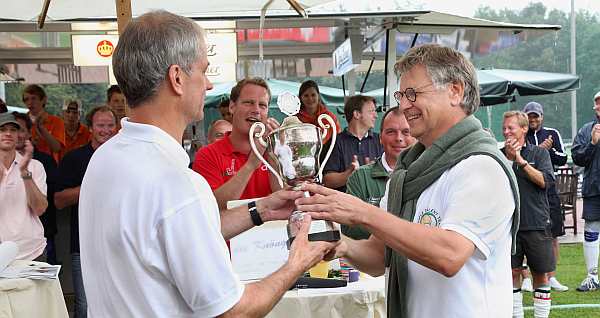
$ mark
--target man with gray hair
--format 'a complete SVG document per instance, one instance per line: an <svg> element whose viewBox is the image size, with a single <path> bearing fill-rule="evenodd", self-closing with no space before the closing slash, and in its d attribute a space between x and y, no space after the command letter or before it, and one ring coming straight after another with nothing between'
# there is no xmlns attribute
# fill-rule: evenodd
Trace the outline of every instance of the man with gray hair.
<svg viewBox="0 0 600 318"><path fill-rule="evenodd" d="M96 150L88 166L80 189L79 212L81 262L89 313L94 317L256 317L266 315L299 276L323 258L336 244L325 242L308 242L309 216L305 220L299 237L294 240L286 265L261 281L243 286L233 271L224 238L228 239L252 227L273 219L288 219L294 207L293 200L303 195L298 191L278 191L266 198L220 213L215 199L205 179L188 168L189 157L181 145L184 130L189 123L203 119L204 97L212 85L206 75L208 63L203 29L191 20L163 11L154 11L130 21L122 34L114 54L113 65L115 76L131 108L130 116L122 119L120 132Z"/></svg>
<svg viewBox="0 0 600 318"><path fill-rule="evenodd" d="M474 67L462 54L452 49L435 45L423 45L409 50L396 64L395 68L400 77L400 88L394 95L408 121L411 133L419 142L400 154L379 208L347 194L313 184L303 186L303 190L307 190L317 195L296 200L299 209L310 213L313 218L332 220L343 224L364 226L371 234L370 239L357 241L344 238L341 244L336 247L335 256L346 258L361 271L374 275L388 274L387 317L434 317L442 313L447 317L510 317L512 310L512 293L510 264L511 252L511 236L518 228L518 193L515 176L504 155L499 151L495 140L483 130L481 124L473 115L479 104L479 88Z"/></svg>

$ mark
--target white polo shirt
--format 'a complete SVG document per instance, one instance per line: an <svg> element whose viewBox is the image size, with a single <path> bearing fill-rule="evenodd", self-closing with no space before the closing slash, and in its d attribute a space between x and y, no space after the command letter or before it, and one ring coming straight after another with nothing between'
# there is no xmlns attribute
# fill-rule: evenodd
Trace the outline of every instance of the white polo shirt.
<svg viewBox="0 0 600 318"><path fill-rule="evenodd" d="M509 180L502 168L493 158L485 155L476 155L463 160L445 172L418 197L414 222L457 232L472 242L476 250L455 276L450 278L408 259L407 301L409 317L433 317L441 315L445 317L510 317L512 312L511 237L510 233L514 202ZM383 208L387 208L388 186L385 195L380 202Z"/></svg>
<svg viewBox="0 0 600 318"><path fill-rule="evenodd" d="M189 158L179 143L164 131L151 125L133 123L124 118L121 122L122 128L118 134L99 148L92 157L82 183L79 204L79 220L82 270L89 314L94 317L213 317L221 314L233 307L242 297L243 286L233 272L226 244L222 236L218 206L210 188L204 178L188 168Z"/></svg>

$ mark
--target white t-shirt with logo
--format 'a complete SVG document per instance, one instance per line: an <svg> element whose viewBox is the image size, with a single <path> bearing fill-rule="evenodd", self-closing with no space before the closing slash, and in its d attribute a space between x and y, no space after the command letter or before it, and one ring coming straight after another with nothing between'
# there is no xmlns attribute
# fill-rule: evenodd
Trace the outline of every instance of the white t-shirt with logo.
<svg viewBox="0 0 600 318"><path fill-rule="evenodd" d="M408 261L407 300L409 317L510 317L512 313L511 240L510 233L514 203L509 181L502 168L493 158L482 154L465 159L447 171L421 194L417 201L416 212L413 222L425 224L456 232L470 240L475 246L475 251L456 275L448 278L411 260ZM387 190L380 207L387 207Z"/></svg>
<svg viewBox="0 0 600 318"><path fill-rule="evenodd" d="M190 159L179 143L164 131L154 126L128 122L126 118L122 120L122 130L94 153L86 172L80 192L79 217L82 271L90 317L215 317L235 306L242 296L243 286L233 272L228 251L221 232L219 209L209 186L203 177L187 168Z"/></svg>

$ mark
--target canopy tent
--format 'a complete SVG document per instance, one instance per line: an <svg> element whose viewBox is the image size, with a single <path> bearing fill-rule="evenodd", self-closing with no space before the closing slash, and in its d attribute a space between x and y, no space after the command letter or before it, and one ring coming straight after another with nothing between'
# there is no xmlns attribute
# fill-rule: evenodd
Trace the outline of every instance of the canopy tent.
<svg viewBox="0 0 600 318"><path fill-rule="evenodd" d="M152 10L161 9L192 18L213 18L226 16L237 17L251 16L255 17L260 16L260 12L268 0L246 0L242 1L234 0L205 1L199 2L195 0L173 0L160 2L153 0L134 0L132 4L132 15L135 17ZM48 9L47 16L48 22L53 21L97 21L116 20L116 6L114 0L87 1L75 0L52 0ZM10 1L4 5L0 16L0 20L27 21L36 21L43 5L41 0L23 0L21 1ZM289 2L285 0L274 0L268 7L273 14L288 14L297 16ZM322 0L302 0L297 3L304 9L324 3Z"/></svg>
<svg viewBox="0 0 600 318"><path fill-rule="evenodd" d="M491 105L505 103L513 99L517 95L521 96L540 95L560 93L575 90L580 87L580 80L578 76L572 74L518 70L500 69L488 69L484 70L477 70L478 78L483 79L489 79L488 85L494 82L495 78L503 80L507 83L507 91L503 94L484 94L482 88L481 99L481 105ZM480 82L480 86L485 85Z"/></svg>
<svg viewBox="0 0 600 318"><path fill-rule="evenodd" d="M289 92L296 95L298 94L301 83L282 80L276 80L272 79L266 81L271 91L271 95L270 108L274 108L277 109L277 97L284 92ZM229 97L231 89L236 83L232 82L228 83L222 83L214 85L213 89L207 92L207 95L205 101L205 108L210 108L217 107L221 100ZM319 90L323 101L326 105L332 109L336 107L344 105L344 94L341 89L319 86Z"/></svg>
<svg viewBox="0 0 600 318"><path fill-rule="evenodd" d="M519 70L499 69L488 69L486 70L477 70L477 74L480 90L481 105L484 106L505 103L511 100L517 95L522 96L552 94L574 90L579 88L579 77L571 74ZM364 93L376 98L378 103L383 102L383 88Z"/></svg>

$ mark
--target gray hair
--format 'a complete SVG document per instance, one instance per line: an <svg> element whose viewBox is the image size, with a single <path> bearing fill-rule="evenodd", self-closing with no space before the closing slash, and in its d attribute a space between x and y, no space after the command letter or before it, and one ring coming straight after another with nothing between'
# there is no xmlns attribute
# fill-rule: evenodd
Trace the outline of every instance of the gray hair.
<svg viewBox="0 0 600 318"><path fill-rule="evenodd" d="M179 65L185 73L190 74L192 65L206 52L205 35L203 29L190 19L173 14L162 10L147 13L129 22L120 38L113 56L113 67L115 77L130 107L133 108L153 98L164 80L171 65Z"/></svg>
<svg viewBox="0 0 600 318"><path fill-rule="evenodd" d="M464 84L464 94L461 106L467 115L475 113L479 106L480 102L479 87L475 69L472 63L459 52L451 48L445 47L435 44L428 44L421 46L412 48L396 63L394 68L397 75L399 76L419 64L424 66L435 87L440 89L451 83L460 83Z"/></svg>

